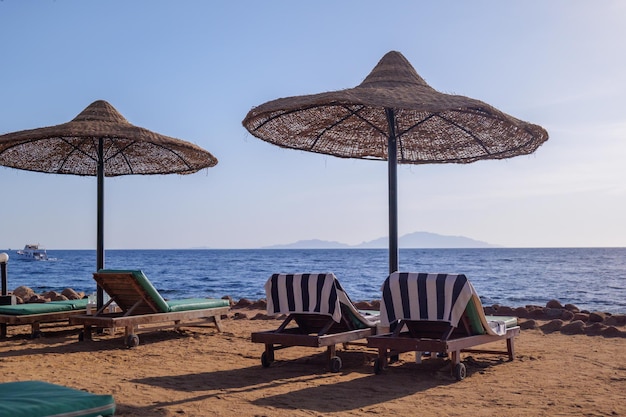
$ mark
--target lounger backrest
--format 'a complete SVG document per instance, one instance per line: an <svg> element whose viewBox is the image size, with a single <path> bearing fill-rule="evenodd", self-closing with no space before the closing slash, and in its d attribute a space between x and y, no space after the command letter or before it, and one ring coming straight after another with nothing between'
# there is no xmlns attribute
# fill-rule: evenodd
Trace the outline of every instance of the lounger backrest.
<svg viewBox="0 0 626 417"><path fill-rule="evenodd" d="M381 325L386 326L399 320L422 320L447 322L456 327L475 291L464 274L438 274L394 272L384 282L382 288L381 313Z"/></svg>
<svg viewBox="0 0 626 417"><path fill-rule="evenodd" d="M94 278L99 285L113 298L119 307L125 312L135 305L140 298L145 301L133 309L133 314L144 314L164 312L169 312L169 306L156 289L141 270L116 270L104 269L94 274Z"/></svg>
<svg viewBox="0 0 626 417"><path fill-rule="evenodd" d="M319 273L315 274L273 274L267 281L265 285L267 300L267 310L269 315L298 313L305 314L318 314L331 316L335 322L339 322L341 318L341 311L340 298L348 299L333 273Z"/></svg>
<svg viewBox="0 0 626 417"><path fill-rule="evenodd" d="M396 273L391 274L385 281L382 287L383 296L381 302L381 325L388 326L392 323L399 320L422 320L447 322L454 327L458 326L459 321L464 314L471 334L478 334L501 335L506 333L506 321L499 318L492 318L488 320L479 297L472 285L463 274Z"/></svg>

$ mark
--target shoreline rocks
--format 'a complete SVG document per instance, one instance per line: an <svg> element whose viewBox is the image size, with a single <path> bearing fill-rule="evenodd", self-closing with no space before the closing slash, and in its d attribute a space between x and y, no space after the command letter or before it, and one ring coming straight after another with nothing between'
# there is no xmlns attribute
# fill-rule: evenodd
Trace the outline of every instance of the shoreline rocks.
<svg viewBox="0 0 626 417"><path fill-rule="evenodd" d="M484 307L485 314L492 316L513 316L518 318L519 325L523 330L538 329L545 333L551 333L558 332L569 335L582 335L612 337L626 337L626 314L612 314L607 312L591 311L582 310L572 304L564 304L554 299L547 302L545 306L533 305L513 308L496 304ZM50 291L43 294L36 294L30 287L22 286L15 289L12 293L16 298L18 304L29 303L41 303L52 301L78 299L86 297L85 293L77 292L70 288L64 289L61 293ZM264 298L254 301L244 298L235 302L230 296L224 296L223 299L229 300L232 309L266 310L267 302ZM380 310L380 300L355 302L355 307L361 310ZM233 314L234 319L266 320L275 318L259 312L251 318L244 312L238 311Z"/></svg>
<svg viewBox="0 0 626 417"><path fill-rule="evenodd" d="M26 286L19 286L11 294L15 296L17 304L34 303L43 303L51 301L61 301L77 299L81 299L86 296L84 292L77 292L70 288L66 288L60 293L52 290L42 294L37 294L30 288Z"/></svg>
<svg viewBox="0 0 626 417"><path fill-rule="evenodd" d="M498 305L484 306L485 315L496 316L513 316L519 318L518 323L522 330L537 329L547 334L557 332L569 335L579 335L614 337L626 337L626 314L614 314L603 312L596 312L582 311L576 306L572 304L563 305L557 300L551 300L544 306L530 305L514 308ZM244 298L235 303L231 298L231 309L265 310L267 304L265 299L261 299L254 302ZM245 312L236 311L233 318L238 319L266 320L278 319L259 312L253 317L249 317ZM367 301L355 302L355 307L361 310L380 310L380 300Z"/></svg>
<svg viewBox="0 0 626 417"><path fill-rule="evenodd" d="M539 329L545 333L558 332L569 335L582 335L612 337L626 337L626 329L621 330L617 327L626 327L626 314L614 314L603 312L581 310L573 304L562 305L558 300L551 300L546 303L545 307L533 305L512 309L508 307L496 305L484 308L485 314L496 316L517 316L520 320L520 328L525 329ZM537 321L546 322L541 324Z"/></svg>

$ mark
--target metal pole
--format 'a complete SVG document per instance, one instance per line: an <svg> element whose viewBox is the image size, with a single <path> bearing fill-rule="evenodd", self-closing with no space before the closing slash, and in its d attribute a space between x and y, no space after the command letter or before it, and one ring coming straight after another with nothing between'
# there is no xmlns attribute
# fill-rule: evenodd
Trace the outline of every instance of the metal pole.
<svg viewBox="0 0 626 417"><path fill-rule="evenodd" d="M3 253L3 262L0 262L1 287L2 296L8 296L7 271L7 263L8 255L5 253ZM0 338L7 338L7 323L2 323L4 324L0 324Z"/></svg>
<svg viewBox="0 0 626 417"><path fill-rule="evenodd" d="M388 177L389 199L389 274L399 270L398 225L397 214L398 210L397 206L397 141L395 127L395 114L394 110L390 108L385 109L389 129L388 148Z"/></svg>
<svg viewBox="0 0 626 417"><path fill-rule="evenodd" d="M1 286L1 295L4 296L8 295L7 270L7 263L5 262L1 262L3 263L0 263Z"/></svg>
<svg viewBox="0 0 626 417"><path fill-rule="evenodd" d="M97 261L96 272L104 268L104 139L100 137L98 145L97 185ZM97 286L97 299L96 306L98 310L102 307L104 295L103 290L100 286Z"/></svg>

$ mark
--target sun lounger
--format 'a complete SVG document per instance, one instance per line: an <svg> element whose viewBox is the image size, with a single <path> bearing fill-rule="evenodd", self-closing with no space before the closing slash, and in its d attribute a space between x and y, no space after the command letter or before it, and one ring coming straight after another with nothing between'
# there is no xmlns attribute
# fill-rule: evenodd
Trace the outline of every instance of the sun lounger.
<svg viewBox="0 0 626 417"><path fill-rule="evenodd" d="M452 373L459 381L466 376L466 367L461 361L461 352L473 352L495 354L507 354L509 360L514 360L514 338L520 331L515 317L491 317L485 316L479 297L465 275L457 274L396 273L391 274L385 281L382 287L381 314L381 327L389 326L391 332L368 337L367 342L369 347L378 348L378 356L374 364L375 373L379 373L386 367L390 358L395 359L399 353L415 351L417 361L423 352L437 352L445 356L451 355ZM476 350L472 347L498 341L506 341L507 350Z"/></svg>
<svg viewBox="0 0 626 417"><path fill-rule="evenodd" d="M198 325L200 321L205 323L208 321L216 326L218 331L222 331L221 316L227 313L229 309L229 301L222 299L195 298L191 299L168 301L164 300L141 270L102 270L94 274L94 278L100 287L110 296L110 300L93 315L76 315L71 318L71 323L84 325L84 329L78 340L91 340L93 328L125 328L124 340L128 347L136 347L140 341L136 334L139 329L150 330L169 328L177 328L183 325ZM162 325L171 321L174 325ZM110 310L116 305L115 311Z"/></svg>
<svg viewBox="0 0 626 417"><path fill-rule="evenodd" d="M110 395L99 395L59 385L38 381L22 381L16 382L0 383L0 417L83 417L112 416L115 411L115 405L114 398Z"/></svg>
<svg viewBox="0 0 626 417"><path fill-rule="evenodd" d="M261 357L262 367L269 367L275 358L274 354L275 350L294 346L317 347L327 347L327 352L330 371L337 372L341 369L342 361L336 354L335 344L344 344L376 334L376 327L378 320L378 313L367 316L356 309L334 275L330 272L321 274L273 274L265 284L267 299L267 313L272 316L283 314L289 315L276 330L255 332L251 336L252 342L265 343L265 350Z"/></svg>
<svg viewBox="0 0 626 417"><path fill-rule="evenodd" d="M47 323L68 322L72 315L86 314L87 299L56 301L41 303L30 303L10 305L0 305L0 324L2 327L0 333L0 337L6 337L6 326L13 325L31 325L31 337L37 337L42 334L40 324Z"/></svg>

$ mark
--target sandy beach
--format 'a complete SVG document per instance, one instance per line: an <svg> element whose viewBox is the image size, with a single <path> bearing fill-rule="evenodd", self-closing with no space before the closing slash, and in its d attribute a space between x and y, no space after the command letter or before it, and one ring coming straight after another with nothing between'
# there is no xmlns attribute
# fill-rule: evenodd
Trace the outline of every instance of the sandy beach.
<svg viewBox="0 0 626 417"><path fill-rule="evenodd" d="M29 339L29 328L10 327L8 339L0 341L0 382L35 379L115 396L118 416L308 416L329 415L346 416L365 415L492 416L625 416L626 409L626 327L616 326L601 334L564 334L555 321L520 319L524 327L516 343L515 361L507 362L504 357L481 354L463 354L469 373L463 381L455 381L443 359L432 358L415 365L413 354L402 354L399 361L379 375L374 375L372 362L377 352L361 345L338 351L344 362L340 373L328 373L323 349L297 347L278 351L275 362L268 368L262 368L260 361L263 345L250 342L251 331L276 329L281 320L266 317L259 308L235 306L223 321L224 332L220 333L213 327L188 327L181 331L165 330L140 334L140 345L132 349L125 348L120 334L99 336L89 342L78 342L79 327L46 328L43 338Z"/></svg>

